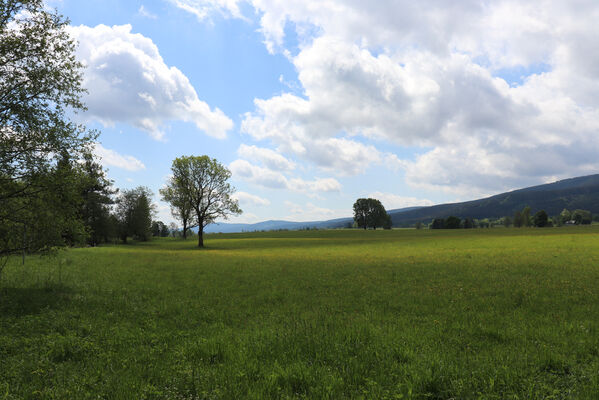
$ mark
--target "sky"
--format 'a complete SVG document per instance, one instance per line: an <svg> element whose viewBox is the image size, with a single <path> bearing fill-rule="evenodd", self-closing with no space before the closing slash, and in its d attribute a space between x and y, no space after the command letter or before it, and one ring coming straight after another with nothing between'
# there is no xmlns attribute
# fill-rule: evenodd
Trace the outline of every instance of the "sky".
<svg viewBox="0 0 599 400"><path fill-rule="evenodd" d="M522 187L599 172L599 3L595 0L521 2L509 0L380 0L373 2L353 0L46 0L47 5L70 19L69 33L78 41L77 56L85 64L86 110L75 118L102 133L94 151L119 189L145 185L155 193L158 220L173 222L168 205L160 201L158 191L168 180L172 159L185 155L209 155L228 167L243 214L228 221L253 223L271 219L310 221L352 216L352 203L359 197L376 197L388 209L470 200Z"/></svg>

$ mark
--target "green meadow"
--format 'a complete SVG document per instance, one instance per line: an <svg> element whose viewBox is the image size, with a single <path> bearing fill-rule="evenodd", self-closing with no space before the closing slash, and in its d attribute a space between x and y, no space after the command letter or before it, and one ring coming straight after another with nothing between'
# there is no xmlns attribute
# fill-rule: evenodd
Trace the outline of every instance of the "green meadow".
<svg viewBox="0 0 599 400"><path fill-rule="evenodd" d="M345 399L599 399L599 226L539 229L413 230L372 231L346 230L254 233L206 236L206 249L197 249L195 240L157 240L147 243L66 250L51 257L27 257L25 266L15 257L5 269L0 282L0 399Z"/></svg>

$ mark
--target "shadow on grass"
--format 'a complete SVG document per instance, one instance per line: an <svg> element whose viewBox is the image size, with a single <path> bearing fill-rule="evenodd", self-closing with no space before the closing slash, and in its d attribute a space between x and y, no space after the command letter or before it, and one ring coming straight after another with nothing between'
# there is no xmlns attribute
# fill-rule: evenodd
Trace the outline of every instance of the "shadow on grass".
<svg viewBox="0 0 599 400"><path fill-rule="evenodd" d="M16 288L4 287L0 287L0 316L6 316L19 317L39 313L46 309L53 309L60 308L68 303L70 296L73 291L69 288L59 284L55 284L44 287Z"/></svg>

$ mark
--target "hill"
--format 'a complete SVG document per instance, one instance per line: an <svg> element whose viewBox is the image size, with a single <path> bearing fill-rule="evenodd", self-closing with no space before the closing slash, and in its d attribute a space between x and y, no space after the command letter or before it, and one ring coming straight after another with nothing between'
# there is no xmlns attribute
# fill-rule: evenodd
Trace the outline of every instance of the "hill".
<svg viewBox="0 0 599 400"><path fill-rule="evenodd" d="M526 205L530 206L533 212L543 209L550 215L557 215L565 208L570 209L584 209L589 210L593 213L599 213L599 174L562 180L556 182L512 191L477 200L458 203L437 205L399 213L390 213L394 226L406 226L420 221L426 222L439 217L445 218L452 215L463 218L467 217L474 218L499 218L505 216L512 216L516 210L522 210Z"/></svg>
<svg viewBox="0 0 599 400"><path fill-rule="evenodd" d="M315 221L299 222L279 220L270 220L252 224L219 223L208 225L205 229L205 233L224 233L247 232L259 231L280 230L292 230L311 229L315 228L320 229L333 229L346 227L353 224L353 217L340 218L322 221ZM421 207L409 207L407 208L389 210L388 213L398 214L403 212L416 210Z"/></svg>
<svg viewBox="0 0 599 400"><path fill-rule="evenodd" d="M512 216L516 210L521 210L527 205L531 207L533 213L539 210L543 209L551 216L559 214L564 208L589 210L594 214L599 214L599 174L573 178L550 183L516 190L473 201L444 204L426 207L411 207L399 209L388 210L395 227L408 226L418 222L429 222L434 218L445 218L452 215L462 218L468 217L478 219ZM354 222L352 217L321 221L296 222L288 221L272 220L251 224L235 224L223 223L213 224L206 227L205 232L210 233L220 232L224 233L278 230L297 230L309 228L326 229L332 229L345 227Z"/></svg>

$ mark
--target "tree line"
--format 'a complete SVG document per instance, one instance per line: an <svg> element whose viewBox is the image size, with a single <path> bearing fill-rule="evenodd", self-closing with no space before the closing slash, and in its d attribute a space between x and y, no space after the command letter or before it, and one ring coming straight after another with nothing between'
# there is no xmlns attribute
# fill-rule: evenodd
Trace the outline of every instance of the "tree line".
<svg viewBox="0 0 599 400"><path fill-rule="evenodd" d="M557 216L549 217L545 210L539 210L532 216L530 206L526 206L521 210L517 210L513 216L506 216L501 218L493 219L486 218L484 219L460 218L455 216L450 216L446 218L434 218L428 226L431 229L452 229L487 228L495 226L512 227L546 227L570 225L586 225L591 224L593 220L593 216L590 211L586 210L578 209L571 211L565 209ZM422 223L417 223L416 228L424 227ZM599 217L595 215L595 220Z"/></svg>

